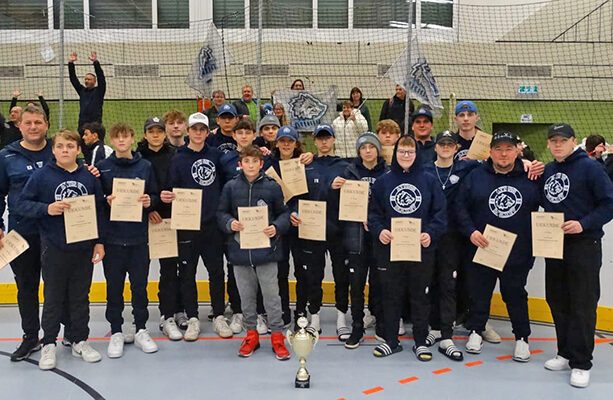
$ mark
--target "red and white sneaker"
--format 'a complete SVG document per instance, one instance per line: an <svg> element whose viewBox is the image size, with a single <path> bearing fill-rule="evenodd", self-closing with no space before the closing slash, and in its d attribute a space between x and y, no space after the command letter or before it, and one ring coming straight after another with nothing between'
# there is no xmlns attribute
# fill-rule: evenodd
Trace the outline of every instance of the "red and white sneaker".
<svg viewBox="0 0 613 400"><path fill-rule="evenodd" d="M271 335L271 340L273 352L275 353L275 357L279 360L284 361L290 359L291 355L287 349L284 342L285 338L282 332L273 332Z"/></svg>
<svg viewBox="0 0 613 400"><path fill-rule="evenodd" d="M259 336L258 332L255 330L248 330L245 338L242 343L238 353L239 357L247 358L251 356L254 352L256 350L260 347Z"/></svg>

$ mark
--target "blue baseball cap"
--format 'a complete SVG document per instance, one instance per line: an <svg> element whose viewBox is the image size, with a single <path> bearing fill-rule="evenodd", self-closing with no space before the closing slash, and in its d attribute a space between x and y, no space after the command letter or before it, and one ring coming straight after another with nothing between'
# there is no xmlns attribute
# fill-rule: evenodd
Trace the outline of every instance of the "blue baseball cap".
<svg viewBox="0 0 613 400"><path fill-rule="evenodd" d="M297 130L293 127L287 125L280 128L277 133L276 140L278 140L284 137L292 139L294 141L298 141L299 137Z"/></svg>
<svg viewBox="0 0 613 400"><path fill-rule="evenodd" d="M412 124L415 120L415 119L421 116L425 117L431 122L433 122L433 115L431 111L428 107L419 107L418 109L414 111L411 115L411 122Z"/></svg>
<svg viewBox="0 0 613 400"><path fill-rule="evenodd" d="M223 104L219 110L217 115L220 116L225 114L229 114L233 116L233 117L237 117L237 111L235 107L233 105L229 104Z"/></svg>
<svg viewBox="0 0 613 400"><path fill-rule="evenodd" d="M319 124L316 128L313 133L313 136L316 137L324 133L329 135L335 138L335 134L334 130L331 125L327 124Z"/></svg>
<svg viewBox="0 0 613 400"><path fill-rule="evenodd" d="M573 129L570 125L564 123L560 123L549 126L547 138L550 139L556 136L561 136L567 138L575 137L575 133Z"/></svg>
<svg viewBox="0 0 613 400"><path fill-rule="evenodd" d="M477 107L475 103L471 101L465 100L457 103L455 109L455 115L457 115L462 112L470 112L477 113Z"/></svg>

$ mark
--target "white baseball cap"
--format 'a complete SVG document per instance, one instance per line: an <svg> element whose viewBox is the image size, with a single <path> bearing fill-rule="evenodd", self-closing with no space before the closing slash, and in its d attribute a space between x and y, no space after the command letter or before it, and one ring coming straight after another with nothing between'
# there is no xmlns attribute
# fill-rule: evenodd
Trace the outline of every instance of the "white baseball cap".
<svg viewBox="0 0 613 400"><path fill-rule="evenodd" d="M200 123L205 125L208 129L209 125L209 120L207 116L199 112L197 113L191 114L188 119L188 127L191 127L195 125Z"/></svg>

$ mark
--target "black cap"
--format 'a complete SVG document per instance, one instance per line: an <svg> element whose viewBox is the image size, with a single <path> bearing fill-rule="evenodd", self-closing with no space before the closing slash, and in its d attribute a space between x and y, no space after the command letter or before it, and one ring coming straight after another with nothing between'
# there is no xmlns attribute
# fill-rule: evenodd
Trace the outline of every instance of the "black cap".
<svg viewBox="0 0 613 400"><path fill-rule="evenodd" d="M411 124L414 122L417 117L423 116L427 118L430 122L433 122L433 116L432 111L427 107L422 107L424 106L420 107L411 114Z"/></svg>
<svg viewBox="0 0 613 400"><path fill-rule="evenodd" d="M562 123L558 124L555 124L549 127L547 138L549 139L555 136L561 136L567 138L575 137L575 133L573 129L570 125Z"/></svg>
<svg viewBox="0 0 613 400"><path fill-rule="evenodd" d="M514 144L512 145L516 145L519 143L518 139L516 135L508 131L503 131L499 132L495 132L493 136L491 142L490 147L492 147L497 144L503 142L508 142Z"/></svg>
<svg viewBox="0 0 613 400"><path fill-rule="evenodd" d="M162 119L158 117L150 117L145 121L144 125L144 129L145 133L149 128L155 127L159 127L163 130L165 130L165 125Z"/></svg>
<svg viewBox="0 0 613 400"><path fill-rule="evenodd" d="M435 143L438 144L443 142L454 143L452 144L457 144L457 138L452 133L448 131L444 131L444 132L439 133L436 137Z"/></svg>

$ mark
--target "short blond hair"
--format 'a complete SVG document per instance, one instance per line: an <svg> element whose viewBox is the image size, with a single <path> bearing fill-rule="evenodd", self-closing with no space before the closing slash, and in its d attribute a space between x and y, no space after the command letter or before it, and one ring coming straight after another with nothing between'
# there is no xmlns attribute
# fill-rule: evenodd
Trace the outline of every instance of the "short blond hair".
<svg viewBox="0 0 613 400"><path fill-rule="evenodd" d="M389 119L385 119L378 122L376 128L376 132L378 135L381 130L390 132L391 133L395 134L400 135L400 128L398 124L393 120Z"/></svg>
<svg viewBox="0 0 613 400"><path fill-rule="evenodd" d="M61 138L68 141L72 141L76 142L80 147L81 143L81 138L78 132L72 131L67 129L63 129L55 133L53 137L52 138L52 145L55 145L56 141L57 138Z"/></svg>

